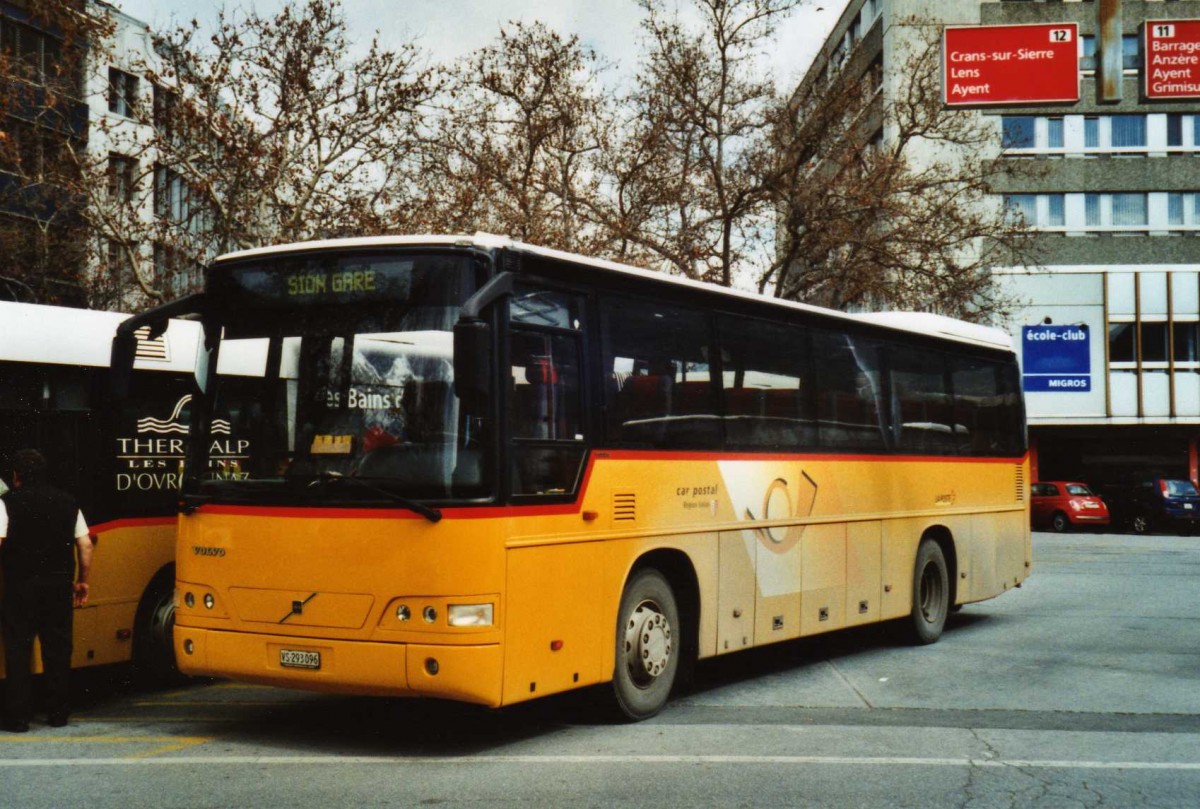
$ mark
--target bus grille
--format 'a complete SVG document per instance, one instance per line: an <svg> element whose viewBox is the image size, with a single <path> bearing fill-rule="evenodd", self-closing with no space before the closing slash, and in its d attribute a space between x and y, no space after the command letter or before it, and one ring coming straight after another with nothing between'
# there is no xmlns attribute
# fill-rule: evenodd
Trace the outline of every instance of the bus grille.
<svg viewBox="0 0 1200 809"><path fill-rule="evenodd" d="M614 521L632 521L636 520L636 495L633 493L614 493L613 498L613 517Z"/></svg>
<svg viewBox="0 0 1200 809"><path fill-rule="evenodd" d="M142 327L134 331L136 342L136 359L166 362L170 362L170 356L165 334L151 339L149 327Z"/></svg>
<svg viewBox="0 0 1200 809"><path fill-rule="evenodd" d="M1024 478L1023 467L1019 465L1015 467L1015 480L1016 502L1025 502L1025 482Z"/></svg>

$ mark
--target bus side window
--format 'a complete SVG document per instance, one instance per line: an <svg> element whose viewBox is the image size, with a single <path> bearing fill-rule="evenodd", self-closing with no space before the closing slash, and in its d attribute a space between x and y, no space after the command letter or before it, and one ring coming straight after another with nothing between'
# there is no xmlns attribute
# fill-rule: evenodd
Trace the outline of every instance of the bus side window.
<svg viewBox="0 0 1200 809"><path fill-rule="evenodd" d="M961 454L980 456L1020 454L1024 448L1024 439L1020 408L1020 399L1015 380L1008 379L1009 373L1006 367L995 361L957 357L952 363L952 383L954 398L954 422L958 449Z"/></svg>
<svg viewBox="0 0 1200 809"><path fill-rule="evenodd" d="M710 371L711 342L708 317L702 312L613 296L601 301L604 330L603 369L606 378L607 438L610 443L678 449L711 448L720 445L721 434L714 380Z"/></svg>
<svg viewBox="0 0 1200 809"><path fill-rule="evenodd" d="M717 320L723 357L723 378L725 439L727 446L783 450L812 446L816 437L816 425L811 394L813 390L808 330L800 326L761 321L748 322L745 318L722 316Z"/></svg>
<svg viewBox="0 0 1200 809"><path fill-rule="evenodd" d="M949 393L947 389L946 358L941 352L924 350L903 346L890 346L888 350L888 366L891 379L891 427L896 449L903 453L949 455L956 454L956 435Z"/></svg>
<svg viewBox="0 0 1200 809"><path fill-rule="evenodd" d="M822 447L868 450L884 450L888 446L885 435L883 415L886 411L879 368L880 346L876 341L817 330L813 336L813 355L818 395L818 420L819 442Z"/></svg>

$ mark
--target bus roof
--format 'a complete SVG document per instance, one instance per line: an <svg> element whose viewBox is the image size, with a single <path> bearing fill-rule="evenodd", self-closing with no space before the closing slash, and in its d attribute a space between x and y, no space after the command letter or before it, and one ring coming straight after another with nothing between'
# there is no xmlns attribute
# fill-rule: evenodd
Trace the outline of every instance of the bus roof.
<svg viewBox="0 0 1200 809"><path fill-rule="evenodd" d="M865 323L896 330L916 333L1009 351L1014 350L1010 336L1002 330L931 313L915 312L847 313L743 291L609 261L519 242L507 237L479 232L473 235L423 235L360 237L323 240L277 245L229 253L218 258L217 263L298 252L422 245L472 247L484 250L506 249L587 266L609 272L635 276L653 282L693 288L716 294L778 306L858 323Z"/></svg>
<svg viewBox="0 0 1200 809"><path fill-rule="evenodd" d="M128 314L44 305L0 301L0 361L100 367L109 367L112 343L118 324L127 318ZM195 365L200 335L200 324L193 322L172 320L165 335L153 340L139 339L135 368L183 372L191 372Z"/></svg>

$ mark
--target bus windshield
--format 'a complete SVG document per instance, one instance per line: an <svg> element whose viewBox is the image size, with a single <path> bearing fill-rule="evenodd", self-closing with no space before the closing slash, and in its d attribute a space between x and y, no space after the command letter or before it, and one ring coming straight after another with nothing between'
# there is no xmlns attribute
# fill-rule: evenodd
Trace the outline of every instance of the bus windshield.
<svg viewBox="0 0 1200 809"><path fill-rule="evenodd" d="M201 493L219 500L393 502L397 496L435 500L478 497L486 487L482 457L484 418L463 412L453 390L453 328L461 305L477 287L482 263L464 254L390 253L285 256L217 268L212 285L221 302L212 308L222 333L218 374L239 374L240 383L259 387L258 395L230 397L226 379L216 378L208 469L223 465L224 474L201 484ZM228 429L227 435L244 436L237 446L226 446L221 431Z"/></svg>

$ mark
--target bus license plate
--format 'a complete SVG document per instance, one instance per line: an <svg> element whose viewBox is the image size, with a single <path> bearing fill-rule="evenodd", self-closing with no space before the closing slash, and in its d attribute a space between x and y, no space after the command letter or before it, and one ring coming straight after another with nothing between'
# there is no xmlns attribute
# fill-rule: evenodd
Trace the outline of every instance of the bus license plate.
<svg viewBox="0 0 1200 809"><path fill-rule="evenodd" d="M321 657L320 652L296 650L280 649L280 665L284 667L311 669L320 669L321 665Z"/></svg>

